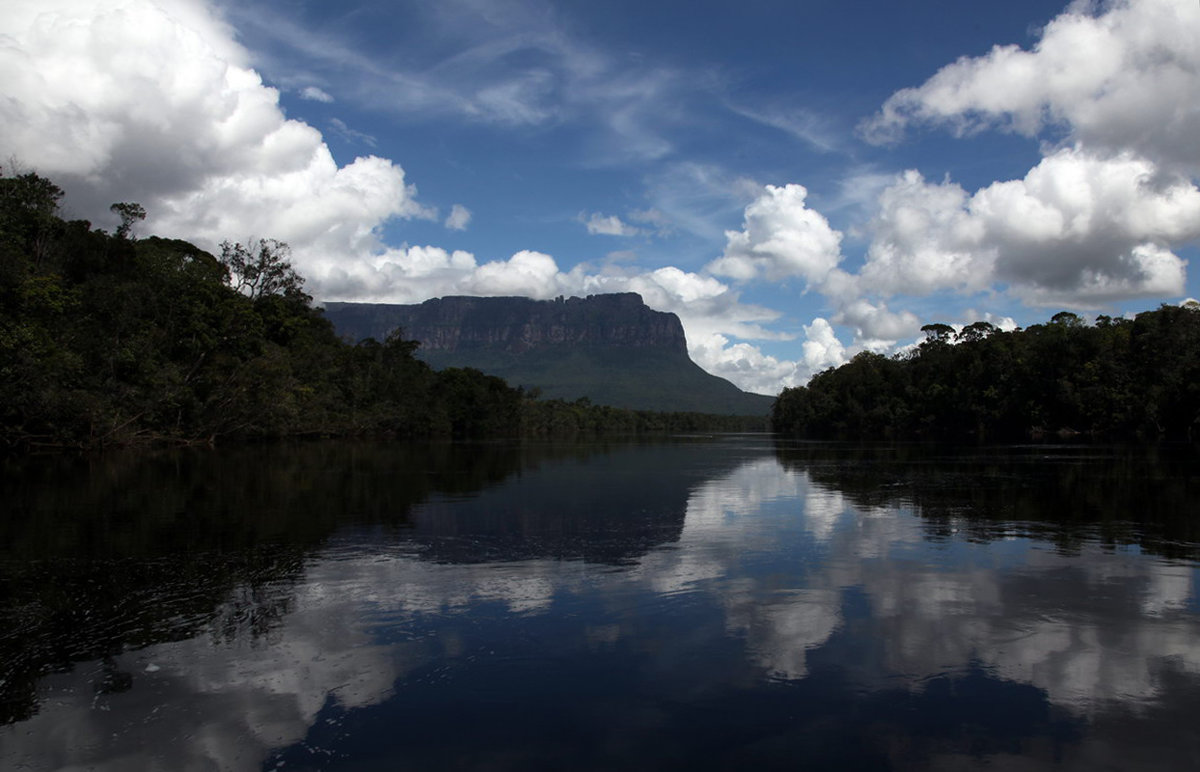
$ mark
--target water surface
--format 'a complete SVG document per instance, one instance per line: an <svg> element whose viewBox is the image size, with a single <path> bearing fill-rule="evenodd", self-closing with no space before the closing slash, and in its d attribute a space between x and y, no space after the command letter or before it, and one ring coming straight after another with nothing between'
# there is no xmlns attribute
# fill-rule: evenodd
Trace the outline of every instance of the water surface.
<svg viewBox="0 0 1200 772"><path fill-rule="evenodd" d="M3 467L0 555L0 768L11 769L940 769L1190 769L1200 766L1199 476L1191 449L1046 446L957 449L913 446L777 445L762 436L583 446L434 445L325 443L230 450L26 459Z"/></svg>

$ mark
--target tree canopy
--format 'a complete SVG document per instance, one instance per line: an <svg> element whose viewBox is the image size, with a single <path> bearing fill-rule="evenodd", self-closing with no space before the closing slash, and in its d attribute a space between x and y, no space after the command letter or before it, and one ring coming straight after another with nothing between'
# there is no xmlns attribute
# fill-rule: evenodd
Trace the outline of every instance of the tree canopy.
<svg viewBox="0 0 1200 772"><path fill-rule="evenodd" d="M156 237L133 238L133 225L147 216L141 205L125 202L112 205L121 222L114 234L60 216L61 187L33 173L0 178L0 450L39 447L93 447L151 442L209 442L229 438L382 434L409 437L547 436L606 431L651 431L659 428L746 427L745 419L732 425L722 417L636 413L597 406L541 401L477 370L454 368L435 371L412 355L417 344L398 335L351 345L342 340L303 288L305 280L293 269L287 244L271 239L222 244L217 256L185 241Z"/></svg>
<svg viewBox="0 0 1200 772"><path fill-rule="evenodd" d="M864 352L842 366L816 375L807 386L785 389L773 406L772 423L778 433L811 438L917 438L1015 440L1042 435L1085 435L1121 439L1146 438L1195 439L1200 436L1200 307L1188 304L1144 312L1129 320L1100 315L1091 325L1072 312L1057 312L1048 323L1004 333L987 322L975 322L956 333L948 324L926 325L927 338L911 353L891 358Z"/></svg>

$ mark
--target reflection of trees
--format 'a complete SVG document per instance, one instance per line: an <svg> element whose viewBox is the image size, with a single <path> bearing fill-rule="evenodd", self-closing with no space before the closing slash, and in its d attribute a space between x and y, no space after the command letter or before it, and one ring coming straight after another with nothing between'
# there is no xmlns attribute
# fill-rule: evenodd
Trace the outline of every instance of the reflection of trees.
<svg viewBox="0 0 1200 772"><path fill-rule="evenodd" d="M314 443L291 446L248 447L229 450L114 454L97 457L27 457L7 462L0 476L0 497L7 510L0 526L0 656L5 668L0 723L21 720L36 711L34 687L41 675L70 668L72 662L110 657L126 649L193 637L207 630L224 640L265 635L293 605L291 586L303 570L305 556L324 543L339 526L357 522L411 529L410 508L437 490L465 493L497 483L517 470L523 459L496 446Z"/></svg>
<svg viewBox="0 0 1200 772"><path fill-rule="evenodd" d="M614 445L512 447L504 444L435 444L324 442L244 447L217 452L194 450L14 459L0 470L0 497L7 511L0 523L0 656L7 672L0 690L0 723L24 719L36 711L35 685L44 674L68 671L74 662L110 658L126 650L208 634L223 642L260 638L273 630L295 605L295 585L305 570L305 559L346 526L372 526L382 541L415 544L423 560L464 563L542 558L626 562L680 535L689 489L704 479L703 470L689 470L687 446L644 444L610 455ZM521 471L539 470L536 485L525 485Z"/></svg>
<svg viewBox="0 0 1200 772"><path fill-rule="evenodd" d="M1188 446L1119 447L1086 445L958 447L906 444L889 445L779 442L775 454L786 468L805 471L815 483L839 491L860 508L912 505L925 521L927 535L943 539L959 528L969 538L988 540L1021 533L1052 541L1065 550L1076 551L1086 538L1107 545L1136 544L1148 551L1170 557L1194 557L1200 554L1194 545L1200 541L1200 522L1190 515L1200 492L1200 479L1194 472L1197 452Z"/></svg>
<svg viewBox="0 0 1200 772"><path fill-rule="evenodd" d="M62 536L88 517L60 518L63 529L4 526L45 560L69 563L83 553L100 567L111 552L126 564L227 562L223 577L186 576L201 585L192 623L209 635L105 656L42 680L43 714L0 734L0 761L50 760L59 737L72 736L75 746L60 764L112 769L158 768L330 768L388 764L420 768L560 767L586 758L592 768L712 766L772 768L801 761L828 768L974 768L984 765L1136 768L1149 731L1189 736L1197 679L1191 567L1086 542L1075 556L1027 544L1007 553L964 541L963 535L1062 530L1054 522L1004 524L991 497L968 495L975 486L1000 487L1008 468L1045 459L995 461L997 481L974 482L969 471L986 460L944 452L844 448L778 463L767 447L724 454L721 447L636 446L605 456L578 446L556 448L331 446L296 447L273 461L270 448L233 456L234 467L182 472L167 464L93 468L91 492L108 491L93 514L117 524L115 501L142 477L168 490L184 475L200 487L161 495L178 507L201 495L213 526L195 537L178 533L187 519L166 507L135 533L114 533L112 544ZM931 526L958 529L953 552L929 539ZM146 640L166 642L172 620L163 612ZM952 466L945 490L929 493L938 463ZM1181 766L1177 747L1156 748L1162 766ZM237 514L237 500L288 511ZM154 580L170 604L175 587L162 569ZM266 481L253 467L291 469ZM64 488L46 500L85 502ZM675 518L681 499L688 509L682 533ZM8 572L16 556L0 552L0 570ZM621 571L579 561L623 562ZM1081 461L1061 452L1054 464Z"/></svg>
<svg viewBox="0 0 1200 772"><path fill-rule="evenodd" d="M1166 700L1168 679L1200 674L1193 607L1194 546L1187 517L1188 456L1161 449L1145 458L1136 452L1096 447L979 449L831 446L779 449L780 459L838 498L839 528L820 531L833 556L825 583L854 588L871 605L870 621L859 634L865 639L886 642L877 661L869 663L878 680L905 673L915 684L955 663L979 662L993 676L1043 689L1050 703L1088 716L1128 715ZM818 657L846 657L848 647L821 649ZM1191 713L1175 704L1166 714L1176 720ZM986 542L1012 537L1012 544L991 545ZM1045 550L1043 542L1057 543L1058 550ZM1153 552L1171 556L1165 560L1146 555ZM811 495L804 511L811 518ZM1129 543L1140 549L1114 548Z"/></svg>

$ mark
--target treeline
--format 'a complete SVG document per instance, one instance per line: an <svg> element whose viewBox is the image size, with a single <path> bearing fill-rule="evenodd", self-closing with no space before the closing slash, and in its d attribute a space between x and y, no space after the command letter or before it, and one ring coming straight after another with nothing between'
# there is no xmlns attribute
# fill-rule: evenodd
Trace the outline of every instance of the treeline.
<svg viewBox="0 0 1200 772"><path fill-rule="evenodd" d="M927 337L915 350L892 358L865 351L843 366L820 373L806 386L783 390L772 410L772 425L779 434L817 439L970 439L1006 441L1035 437L1085 435L1102 438L1195 440L1200 436L1200 308L1193 303L1182 306L1163 306L1130 319L1099 316L1091 325L1069 311L1056 314L1048 323L1006 333L983 321L958 331L942 323L923 327Z"/></svg>
<svg viewBox="0 0 1200 772"><path fill-rule="evenodd" d="M133 235L145 212L137 203L112 205L122 224L111 235L83 220L64 220L58 208L64 192L51 181L32 173L0 177L0 448L95 447L155 442L210 443L220 439L297 436L393 435L413 438L535 436L751 427L742 419L684 414L650 414L576 403L546 402L473 369L433 370L413 356L417 343L397 337L351 345L339 339L291 266L287 245L269 239L246 245L226 243L217 257L185 241Z"/></svg>

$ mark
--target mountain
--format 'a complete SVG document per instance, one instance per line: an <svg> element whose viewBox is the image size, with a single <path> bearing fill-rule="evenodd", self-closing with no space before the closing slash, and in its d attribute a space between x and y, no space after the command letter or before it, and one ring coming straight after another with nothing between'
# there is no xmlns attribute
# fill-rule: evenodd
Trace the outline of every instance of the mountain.
<svg viewBox="0 0 1200 772"><path fill-rule="evenodd" d="M403 337L421 342L416 355L437 369L448 367L471 367L505 378L511 385L539 389L544 397L574 400L587 396L593 403L645 410L742 415L766 415L774 398L742 391L728 381L708 373L689 359L683 327L676 315L650 309L636 293L615 293L541 301L520 297L444 297L413 305L325 302L325 313L341 337L354 341L370 337L380 340L399 328Z"/></svg>

